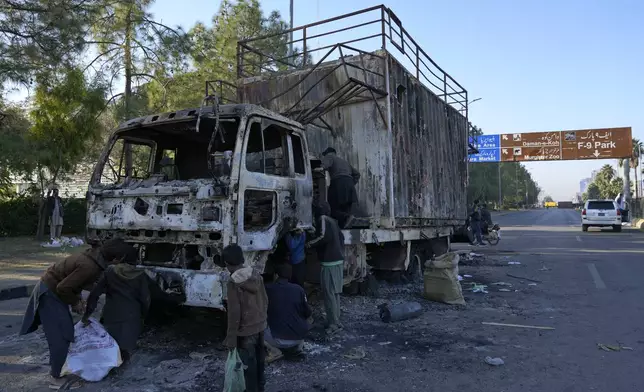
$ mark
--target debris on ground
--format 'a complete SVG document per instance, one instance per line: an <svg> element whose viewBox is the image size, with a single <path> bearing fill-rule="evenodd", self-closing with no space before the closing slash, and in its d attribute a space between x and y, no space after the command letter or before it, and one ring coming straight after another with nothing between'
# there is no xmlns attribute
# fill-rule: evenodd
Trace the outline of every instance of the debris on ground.
<svg viewBox="0 0 644 392"><path fill-rule="evenodd" d="M311 355L315 355L331 351L331 349L327 346L320 345L309 341L303 343L303 349L306 353Z"/></svg>
<svg viewBox="0 0 644 392"><path fill-rule="evenodd" d="M462 276L465 278L471 278L474 276L470 275L465 274L465 275Z"/></svg>
<svg viewBox="0 0 644 392"><path fill-rule="evenodd" d="M600 349L604 351L611 352L621 351L622 350L633 351L633 348L625 346L618 345L616 346L612 345L608 345L600 343L598 343L597 346Z"/></svg>
<svg viewBox="0 0 644 392"><path fill-rule="evenodd" d="M459 275L458 276L458 281L462 281L464 279L463 276Z"/></svg>
<svg viewBox="0 0 644 392"><path fill-rule="evenodd" d="M509 260L508 265L519 265L522 263L515 261L510 261Z"/></svg>
<svg viewBox="0 0 644 392"><path fill-rule="evenodd" d="M366 357L366 353L364 348L362 347L355 347L346 354L343 355L343 357L348 359L355 360L363 359Z"/></svg>
<svg viewBox="0 0 644 392"><path fill-rule="evenodd" d="M212 355L207 353L191 352L189 355L189 357L195 360L203 360L208 357Z"/></svg>
<svg viewBox="0 0 644 392"><path fill-rule="evenodd" d="M75 237L67 238L69 237L62 237L58 239L51 239L49 242L41 243L41 247L50 248L71 248L80 246L84 245L84 241L82 239Z"/></svg>
<svg viewBox="0 0 644 392"><path fill-rule="evenodd" d="M515 275L509 273L505 274L509 277L511 277L517 279L524 280L536 283L542 283L542 281L534 279L528 278L523 277Z"/></svg>
<svg viewBox="0 0 644 392"><path fill-rule="evenodd" d="M504 292L511 292L512 290L504 288L502 288L497 291Z"/></svg>
<svg viewBox="0 0 644 392"><path fill-rule="evenodd" d="M379 345L383 346L391 344L393 342L387 341L386 342L382 342L378 343Z"/></svg>
<svg viewBox="0 0 644 392"><path fill-rule="evenodd" d="M487 289L487 285L485 285L474 283L471 290L474 293L488 293Z"/></svg>
<svg viewBox="0 0 644 392"><path fill-rule="evenodd" d="M504 365L504 361L500 358L493 358L489 356L488 356L486 357L485 358L485 362L490 365L493 366L500 366Z"/></svg>
<svg viewBox="0 0 644 392"><path fill-rule="evenodd" d="M529 283L528 286L537 286L537 283Z"/></svg>
<svg viewBox="0 0 644 392"><path fill-rule="evenodd" d="M485 325L496 326L503 326L508 327L523 328L536 329L549 330L553 330L556 329L552 327L536 326L529 325L511 324L503 323L489 322L483 322L481 323Z"/></svg>
<svg viewBox="0 0 644 392"><path fill-rule="evenodd" d="M420 303L416 302L406 302L395 305L390 305L386 303L379 306L379 314L382 321L386 323L406 320L412 318L418 317L422 312L422 307Z"/></svg>
<svg viewBox="0 0 644 392"><path fill-rule="evenodd" d="M492 285L499 286L512 286L512 284L505 282L495 282L497 283L492 283Z"/></svg>

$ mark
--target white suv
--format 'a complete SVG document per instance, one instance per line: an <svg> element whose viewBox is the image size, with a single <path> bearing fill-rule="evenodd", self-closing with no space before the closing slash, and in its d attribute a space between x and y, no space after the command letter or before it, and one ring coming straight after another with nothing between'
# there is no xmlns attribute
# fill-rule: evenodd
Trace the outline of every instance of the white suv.
<svg viewBox="0 0 644 392"><path fill-rule="evenodd" d="M607 227L612 226L613 230L619 232L622 228L622 219L621 212L616 203L612 200L588 200L584 205L581 216L582 227L582 231L586 232L590 226L599 227Z"/></svg>

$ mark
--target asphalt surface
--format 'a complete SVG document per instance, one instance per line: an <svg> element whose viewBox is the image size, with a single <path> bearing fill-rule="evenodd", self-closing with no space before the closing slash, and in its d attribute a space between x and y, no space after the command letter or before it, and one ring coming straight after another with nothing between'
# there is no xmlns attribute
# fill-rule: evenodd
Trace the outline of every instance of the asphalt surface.
<svg viewBox="0 0 644 392"><path fill-rule="evenodd" d="M579 392L593 391L622 392L644 391L643 353L644 345L644 233L626 228L620 233L595 229L585 233L581 229L579 211L551 209L512 212L493 216L502 228L501 242L496 246L470 248L463 244L455 245L455 250L465 250L458 272L465 278L461 283L467 304L463 307L430 302L422 299L422 282L398 286L383 286L378 297L342 297L344 332L330 339L311 337L307 344L307 360L302 363L277 362L266 367L267 391L330 391L419 391L536 392L546 391ZM214 349L222 335L221 320L203 314L196 318L168 319L167 326L154 326L143 335L132 364L98 384L90 384L79 390L94 391L218 391L222 389L225 354ZM19 318L22 304L15 299L0 312L0 327L6 326L0 335L0 391L46 391L46 347L40 334L18 339L9 333ZM399 301L419 301L423 309L422 316L397 323L383 324L378 317L377 306L384 302L395 303ZM490 322L553 328L546 330L482 324ZM495 368L484 361L486 356L502 358L504 365ZM473 293L474 283L485 286L487 293ZM597 344L613 347L620 351L605 351ZM321 306L309 297L319 313Z"/></svg>

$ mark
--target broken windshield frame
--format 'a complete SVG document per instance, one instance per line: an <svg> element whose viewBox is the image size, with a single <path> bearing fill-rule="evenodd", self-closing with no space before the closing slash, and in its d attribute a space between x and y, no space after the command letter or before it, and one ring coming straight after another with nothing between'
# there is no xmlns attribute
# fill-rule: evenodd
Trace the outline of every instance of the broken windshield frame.
<svg viewBox="0 0 644 392"><path fill-rule="evenodd" d="M196 118L187 121L160 123L148 126L126 129L116 132L111 138L103 153L102 158L96 166L92 180L92 185L98 187L117 187L132 181L146 180L153 177L158 178L159 182L209 179L230 175L230 164L241 122L239 116L221 117L218 125L224 137L216 137L209 157L207 150L210 138L214 130L214 119L202 118L200 128L201 132L196 132ZM131 159L126 159L127 155L126 148L129 144L132 154ZM150 154L145 166L145 173L141 167L147 153ZM208 159L215 161L212 170L208 164ZM140 151L142 146L149 146L149 151Z"/></svg>

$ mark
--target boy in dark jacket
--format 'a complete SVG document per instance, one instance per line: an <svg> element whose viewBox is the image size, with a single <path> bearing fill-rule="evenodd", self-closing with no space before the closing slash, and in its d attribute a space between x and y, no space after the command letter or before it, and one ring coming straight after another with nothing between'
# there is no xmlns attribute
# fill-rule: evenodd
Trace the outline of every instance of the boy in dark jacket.
<svg viewBox="0 0 644 392"><path fill-rule="evenodd" d="M274 354L273 360L279 359L283 353L289 358L301 358L303 341L307 334L309 329L308 319L312 313L307 301L304 289L299 285L289 282L291 275L291 266L287 264L280 264L276 266L277 278L275 282L266 285L266 291L268 299L268 327L265 331L265 337L267 345Z"/></svg>
<svg viewBox="0 0 644 392"><path fill-rule="evenodd" d="M110 264L118 263L130 251L131 246L119 239L113 239L105 242L100 246L78 254L72 255L48 268L41 278L40 283L35 286L31 296L23 319L23 323L19 334L24 335L35 331L42 324L49 350L52 381L50 387L57 388L65 384L66 380L60 377L61 370L66 359L70 343L74 340L74 329L72 316L68 309L70 305L75 313L82 314L85 305L81 297L82 290L91 290L105 268Z"/></svg>
<svg viewBox="0 0 644 392"><path fill-rule="evenodd" d="M131 247L119 264L113 265L108 267L88 297L86 310L82 321L87 324L90 316L95 310L100 296L104 293L106 294L106 301L103 309L101 321L107 331L118 343L123 361L127 361L136 347L137 340L142 331L144 320L150 307L150 280L144 271L136 268L138 256L135 248Z"/></svg>
<svg viewBox="0 0 644 392"><path fill-rule="evenodd" d="M247 392L263 392L265 387L264 369L265 365L264 333L267 323L267 315L268 301L262 278L251 266L244 266L243 250L237 245L228 245L222 252L222 258L231 275L227 285L227 302L228 322L227 335L223 345L230 349L237 348L242 361L246 368L244 372Z"/></svg>
<svg viewBox="0 0 644 392"><path fill-rule="evenodd" d="M336 220L329 216L330 210L328 203L322 203L317 209L316 213L317 217L316 222L316 238L312 239L307 245L307 247L316 247L318 252L318 256L321 266L321 281L320 283L325 307L327 320L326 324L327 332L332 334L342 329L340 322L340 296L343 286L344 238Z"/></svg>

